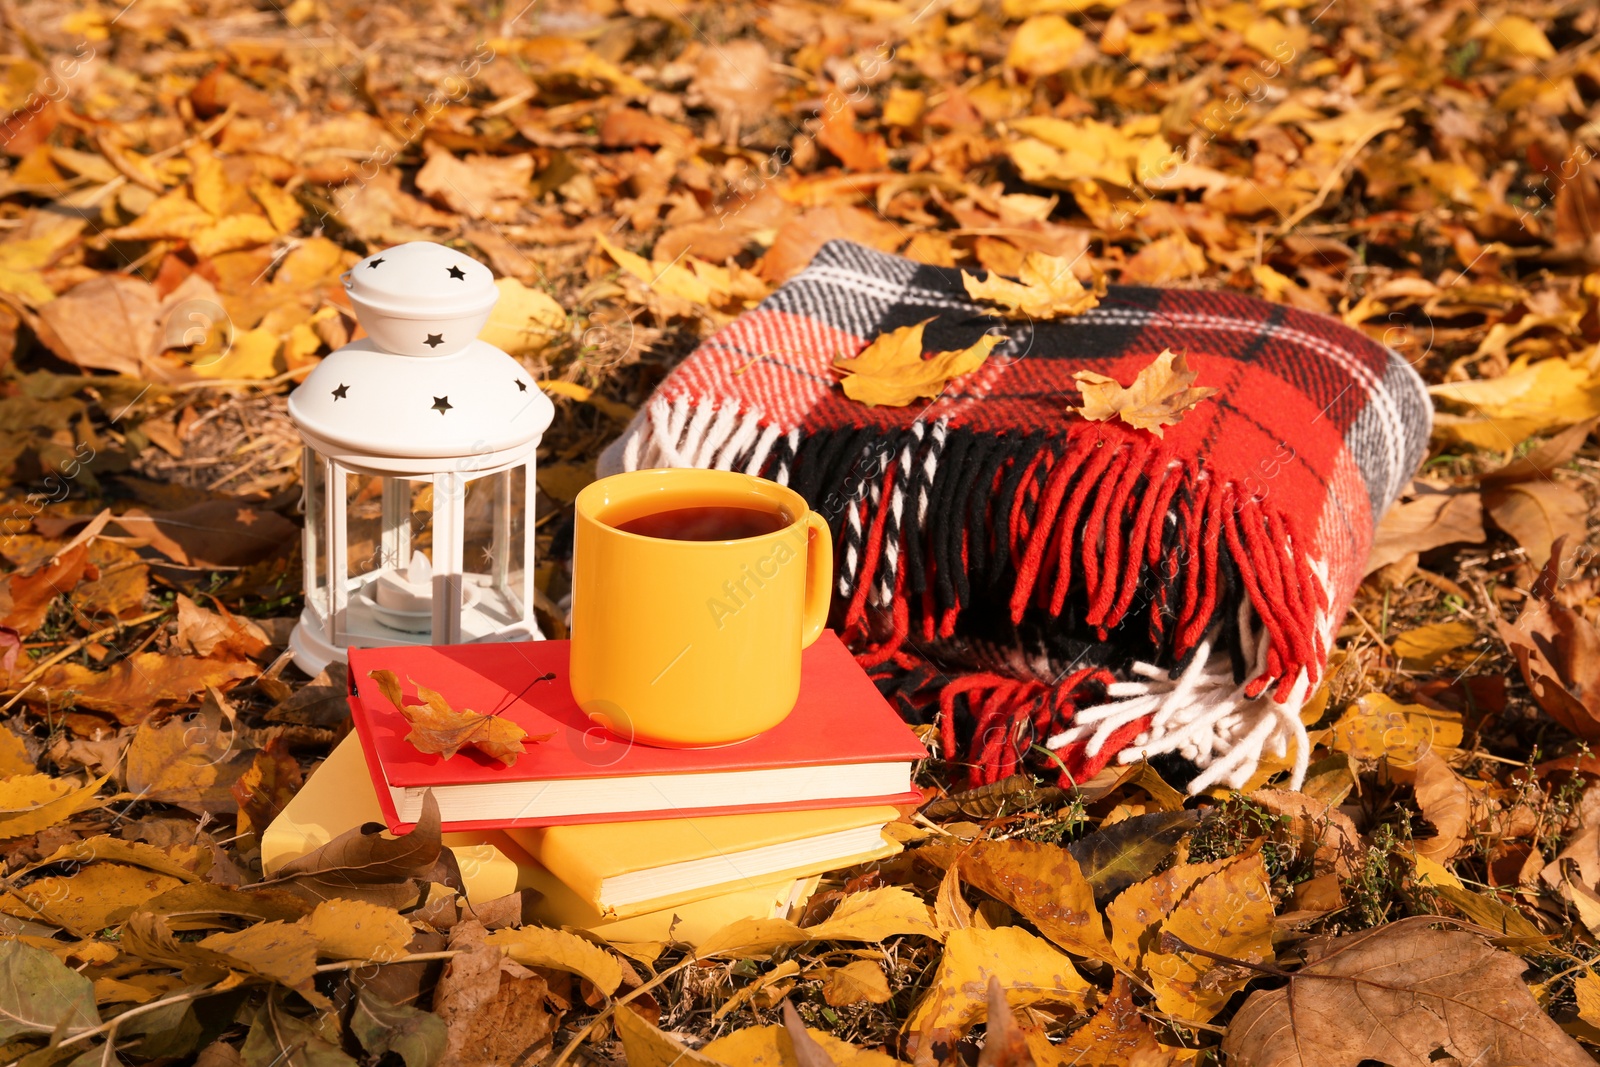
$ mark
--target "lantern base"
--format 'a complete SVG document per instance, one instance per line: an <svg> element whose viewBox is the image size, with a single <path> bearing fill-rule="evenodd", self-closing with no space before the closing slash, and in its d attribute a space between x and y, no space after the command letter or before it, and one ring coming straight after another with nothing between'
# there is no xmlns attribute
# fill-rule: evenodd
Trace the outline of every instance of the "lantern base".
<svg viewBox="0 0 1600 1067"><path fill-rule="evenodd" d="M347 648L327 641L325 618L307 606L292 631L288 644L296 667L313 678L334 661L345 662ZM484 636L478 637L463 643L480 643L543 640L544 636L536 623L530 620ZM356 647L423 645L432 644L428 634L408 635L401 631L392 631L392 637L377 639L364 635L357 639Z"/></svg>

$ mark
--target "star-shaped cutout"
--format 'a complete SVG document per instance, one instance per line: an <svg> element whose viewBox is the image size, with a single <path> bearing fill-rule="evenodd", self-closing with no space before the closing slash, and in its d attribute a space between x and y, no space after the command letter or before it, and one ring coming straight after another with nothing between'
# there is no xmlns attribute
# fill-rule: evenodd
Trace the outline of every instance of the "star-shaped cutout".
<svg viewBox="0 0 1600 1067"><path fill-rule="evenodd" d="M373 269L377 267L385 261L382 257L373 260L368 263L368 269Z"/></svg>
<svg viewBox="0 0 1600 1067"><path fill-rule="evenodd" d="M335 401L342 399L347 398L348 385L342 383L336 388L332 392Z"/></svg>
<svg viewBox="0 0 1600 1067"><path fill-rule="evenodd" d="M246 527L251 526L258 520L258 516L254 509L248 508L241 508L236 511L235 521Z"/></svg>
<svg viewBox="0 0 1600 1067"><path fill-rule="evenodd" d="M431 409L439 411L442 414L453 407L449 402L447 397L434 397L434 402Z"/></svg>
<svg viewBox="0 0 1600 1067"><path fill-rule="evenodd" d="M449 274L452 279L465 280L465 274L459 266L449 266Z"/></svg>
<svg viewBox="0 0 1600 1067"><path fill-rule="evenodd" d="M520 380L516 380L516 384L520 392L527 392L527 387L526 383L519 379Z"/></svg>
<svg viewBox="0 0 1600 1067"><path fill-rule="evenodd" d="M436 348L443 343L442 334L429 334L424 343L431 348Z"/></svg>

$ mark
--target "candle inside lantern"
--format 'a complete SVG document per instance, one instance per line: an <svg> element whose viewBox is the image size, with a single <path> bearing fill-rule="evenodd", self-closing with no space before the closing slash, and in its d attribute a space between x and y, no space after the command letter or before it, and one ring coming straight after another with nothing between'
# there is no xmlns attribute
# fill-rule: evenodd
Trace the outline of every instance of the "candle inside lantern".
<svg viewBox="0 0 1600 1067"><path fill-rule="evenodd" d="M410 612L426 612L431 610L432 596L432 571L430 559L420 550L414 552L404 574L392 568L383 569L373 584L375 598L378 605L393 611Z"/></svg>

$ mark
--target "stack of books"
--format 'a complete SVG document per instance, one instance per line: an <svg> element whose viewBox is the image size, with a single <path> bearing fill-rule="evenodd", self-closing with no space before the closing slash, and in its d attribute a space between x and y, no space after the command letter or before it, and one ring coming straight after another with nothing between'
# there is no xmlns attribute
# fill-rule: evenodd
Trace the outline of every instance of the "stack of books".
<svg viewBox="0 0 1600 1067"><path fill-rule="evenodd" d="M567 685L567 641L350 650L352 735L344 739L262 836L262 863L268 874L365 822L383 822L391 833L409 832L431 790L471 900L482 901L527 887L540 892L532 917L549 924L586 928L614 941L694 940L737 918L783 916L805 901L822 873L891 856L901 847L884 828L921 797L912 785L912 767L927 751L884 700L835 634L826 633L803 653L801 694L786 720L755 739L712 749L666 749L629 741L595 726L578 708ZM392 670L413 704L418 685L440 692L453 708L506 717L543 742L528 745L512 767L465 748L449 759L421 752L405 739L411 727L369 675Z"/></svg>

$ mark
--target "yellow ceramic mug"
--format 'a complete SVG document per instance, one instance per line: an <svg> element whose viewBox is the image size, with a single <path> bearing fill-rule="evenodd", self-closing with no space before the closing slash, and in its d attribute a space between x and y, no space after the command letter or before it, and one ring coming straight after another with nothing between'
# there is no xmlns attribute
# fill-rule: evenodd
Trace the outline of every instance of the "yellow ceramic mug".
<svg viewBox="0 0 1600 1067"><path fill-rule="evenodd" d="M750 738L776 725L793 709L800 687L800 652L820 635L827 618L832 582L832 542L828 526L796 492L771 481L735 472L693 469L652 469L610 476L586 486L576 498L570 682L577 704L596 722L623 738L670 747L714 746Z"/></svg>

